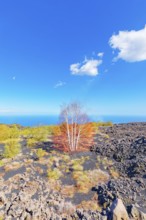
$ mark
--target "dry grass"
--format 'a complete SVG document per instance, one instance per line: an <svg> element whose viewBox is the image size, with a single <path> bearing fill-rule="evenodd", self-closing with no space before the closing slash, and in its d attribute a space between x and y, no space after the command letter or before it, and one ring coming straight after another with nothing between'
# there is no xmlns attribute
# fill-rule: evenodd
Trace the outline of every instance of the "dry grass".
<svg viewBox="0 0 146 220"><path fill-rule="evenodd" d="M73 198L74 194L75 194L76 190L74 185L65 185L67 186L63 186L60 192L61 192L61 193L65 198L69 198L67 197L72 198Z"/></svg>
<svg viewBox="0 0 146 220"><path fill-rule="evenodd" d="M0 178L4 176L4 173L0 173Z"/></svg>
<svg viewBox="0 0 146 220"><path fill-rule="evenodd" d="M96 163L96 168L99 169L100 165L99 163Z"/></svg>
<svg viewBox="0 0 146 220"><path fill-rule="evenodd" d="M30 167L26 167L26 172L31 173L32 169Z"/></svg>
<svg viewBox="0 0 146 220"><path fill-rule="evenodd" d="M40 159L46 155L46 151L41 148L40 148L36 150L36 154L39 159Z"/></svg>
<svg viewBox="0 0 146 220"><path fill-rule="evenodd" d="M69 163L70 161L70 156L66 154L64 155L60 155L61 158L64 162Z"/></svg>
<svg viewBox="0 0 146 220"><path fill-rule="evenodd" d="M49 161L49 158L40 158L39 160L39 164L46 165L47 165L51 166L52 164L53 163ZM38 164L38 161L37 162Z"/></svg>
<svg viewBox="0 0 146 220"><path fill-rule="evenodd" d="M103 157L97 156L97 160L96 167L98 168L100 165L101 163L105 168L106 169L108 167L113 165L113 161L107 158L108 157Z"/></svg>
<svg viewBox="0 0 146 220"><path fill-rule="evenodd" d="M77 207L77 208L86 210L89 211L87 210L97 211L101 211L101 208L97 202L98 201L94 201L90 200L92 201L82 201Z"/></svg>
<svg viewBox="0 0 146 220"><path fill-rule="evenodd" d="M0 220L4 220L4 215L0 215Z"/></svg>
<svg viewBox="0 0 146 220"><path fill-rule="evenodd" d="M50 181L51 180L57 180L62 176L62 172L58 169L56 168L52 170L50 169L48 169L48 171L47 175Z"/></svg>
<svg viewBox="0 0 146 220"><path fill-rule="evenodd" d="M106 173L99 170L90 170L88 171L74 171L72 175L73 178L76 182L76 187L78 192L83 193L88 193L91 189L93 187L98 184L102 183L107 182L109 178L108 174L106 174Z"/></svg>
<svg viewBox="0 0 146 220"><path fill-rule="evenodd" d="M84 163L85 159L85 158L82 157L78 159L74 159L70 161L69 165L73 166L74 165L82 165Z"/></svg>
<svg viewBox="0 0 146 220"><path fill-rule="evenodd" d="M5 140L0 143L7 144L11 141L15 142L19 142L23 139L19 138L9 138Z"/></svg>
<svg viewBox="0 0 146 220"><path fill-rule="evenodd" d="M70 215L74 213L76 209L75 205L70 202L66 202L66 203L62 205L60 203L59 212L62 214L64 214L64 218L62 219L66 219L70 220L73 218L68 218L67 214L68 215Z"/></svg>
<svg viewBox="0 0 146 220"><path fill-rule="evenodd" d="M88 171L90 179L93 184L93 185L103 183L108 181L109 177L110 176L106 173L100 170L96 170L98 169L94 170Z"/></svg>
<svg viewBox="0 0 146 220"><path fill-rule="evenodd" d="M119 172L114 169L110 169L109 173L110 173L111 176L115 179L116 179L120 177L120 174L118 173Z"/></svg>
<svg viewBox="0 0 146 220"><path fill-rule="evenodd" d="M5 165L4 164L4 163L1 159L0 161L0 167Z"/></svg>
<svg viewBox="0 0 146 220"><path fill-rule="evenodd" d="M62 188L61 181L60 180L56 180L50 179L49 182L49 186L51 190L58 192L60 192Z"/></svg>
<svg viewBox="0 0 146 220"><path fill-rule="evenodd" d="M33 160L31 159L25 159L24 162L26 165L29 165L33 163Z"/></svg>
<svg viewBox="0 0 146 220"><path fill-rule="evenodd" d="M49 162L53 164L53 162L56 162L57 160L57 162L61 159L57 156L52 155L52 156L49 157Z"/></svg>
<svg viewBox="0 0 146 220"><path fill-rule="evenodd" d="M75 170L78 171L83 171L83 166L82 166L79 164L75 164L70 167L75 171Z"/></svg>
<svg viewBox="0 0 146 220"><path fill-rule="evenodd" d="M38 166L38 167L35 168L38 173L42 175L44 173L43 169Z"/></svg>
<svg viewBox="0 0 146 220"><path fill-rule="evenodd" d="M13 163L5 165L4 168L5 172L11 171L12 170L19 169L21 167L21 163L17 162L13 162Z"/></svg>

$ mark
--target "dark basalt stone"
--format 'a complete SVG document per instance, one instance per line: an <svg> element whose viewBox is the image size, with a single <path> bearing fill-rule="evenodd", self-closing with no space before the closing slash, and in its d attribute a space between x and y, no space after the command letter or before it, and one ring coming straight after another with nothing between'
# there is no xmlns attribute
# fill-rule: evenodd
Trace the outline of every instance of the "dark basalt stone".
<svg viewBox="0 0 146 220"><path fill-rule="evenodd" d="M120 173L120 178L116 179L112 179L106 184L95 187L94 190L96 190L98 194L98 199L100 204L105 208L109 207L115 198L121 198L126 206L133 204L138 204L140 208L146 210L146 123L130 123L128 124L124 124L114 125L111 127L104 127L100 128L100 132L101 132L107 136L101 135L100 141L97 140L97 143L92 150L98 155L103 156L108 158L114 162L114 168ZM110 171L110 165L107 170Z"/></svg>

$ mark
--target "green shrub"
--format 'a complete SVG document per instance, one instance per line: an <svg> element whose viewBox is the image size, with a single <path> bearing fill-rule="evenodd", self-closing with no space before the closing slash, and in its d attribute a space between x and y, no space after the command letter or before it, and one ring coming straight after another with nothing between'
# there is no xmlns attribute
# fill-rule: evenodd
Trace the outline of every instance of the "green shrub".
<svg viewBox="0 0 146 220"><path fill-rule="evenodd" d="M16 141L11 140L5 145L4 150L4 157L7 158L12 158L16 156L16 155L20 153L20 144Z"/></svg>
<svg viewBox="0 0 146 220"><path fill-rule="evenodd" d="M52 170L48 170L48 174L47 175L50 180L58 180L62 175L62 174L60 170L56 168L57 169Z"/></svg>
<svg viewBox="0 0 146 220"><path fill-rule="evenodd" d="M37 143L37 141L33 138L29 138L27 141L27 146L30 147L34 147Z"/></svg>
<svg viewBox="0 0 146 220"><path fill-rule="evenodd" d="M38 127L28 127L24 129L21 130L21 135L27 139L27 143L28 147L32 147L36 145L36 143L48 141L51 136L53 132L54 126L40 126Z"/></svg>
<svg viewBox="0 0 146 220"><path fill-rule="evenodd" d="M15 125L11 125L10 128L10 134L9 138L14 139L15 139L19 138L20 134L20 132L17 126L18 125L13 124Z"/></svg>
<svg viewBox="0 0 146 220"><path fill-rule="evenodd" d="M49 135L52 135L53 130L54 126L40 126L36 127L28 127L24 129L21 131L21 135L29 139L30 138L32 138L39 142L44 141L46 141L47 140Z"/></svg>
<svg viewBox="0 0 146 220"><path fill-rule="evenodd" d="M41 149L37 149L36 154L38 158L40 158L44 156L45 156L46 152L46 151L40 148Z"/></svg>
<svg viewBox="0 0 146 220"><path fill-rule="evenodd" d="M0 167L4 165L4 163L1 159L0 162Z"/></svg>
<svg viewBox="0 0 146 220"><path fill-rule="evenodd" d="M106 126L104 127L109 126L113 126L113 123L109 121L107 122L96 122L96 124L98 127L102 126Z"/></svg>
<svg viewBox="0 0 146 220"><path fill-rule="evenodd" d="M75 164L73 165L72 166L73 170L82 171L83 170L83 166L79 164Z"/></svg>
<svg viewBox="0 0 146 220"><path fill-rule="evenodd" d="M8 125L1 124L0 127L0 142L3 142L10 139L14 139L19 138L20 134L18 127L15 125L8 126Z"/></svg>

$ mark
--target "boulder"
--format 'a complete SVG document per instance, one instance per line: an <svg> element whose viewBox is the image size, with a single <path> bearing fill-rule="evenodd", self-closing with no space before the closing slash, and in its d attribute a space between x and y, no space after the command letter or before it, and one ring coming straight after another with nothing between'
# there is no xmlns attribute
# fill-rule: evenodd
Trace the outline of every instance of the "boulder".
<svg viewBox="0 0 146 220"><path fill-rule="evenodd" d="M111 212L108 219L111 220L129 220L128 214L126 209L121 199L115 199L112 204L111 207Z"/></svg>
<svg viewBox="0 0 146 220"><path fill-rule="evenodd" d="M142 212L139 208L133 205L132 204L129 208L128 206L128 212L130 217L135 220L146 220L146 213Z"/></svg>

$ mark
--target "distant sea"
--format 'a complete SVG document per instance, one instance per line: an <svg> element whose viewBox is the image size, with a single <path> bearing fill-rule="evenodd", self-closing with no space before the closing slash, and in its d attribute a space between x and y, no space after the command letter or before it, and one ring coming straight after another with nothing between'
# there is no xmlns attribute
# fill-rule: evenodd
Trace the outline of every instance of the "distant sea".
<svg viewBox="0 0 146 220"><path fill-rule="evenodd" d="M0 116L0 125L1 123L8 124L19 124L23 126L34 126L45 125L49 125L58 124L59 120L58 116ZM94 116L90 116L90 119L93 121L99 121L106 122L110 121L114 123L120 123L137 122L146 122L146 116L99 116L101 117Z"/></svg>

